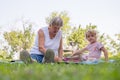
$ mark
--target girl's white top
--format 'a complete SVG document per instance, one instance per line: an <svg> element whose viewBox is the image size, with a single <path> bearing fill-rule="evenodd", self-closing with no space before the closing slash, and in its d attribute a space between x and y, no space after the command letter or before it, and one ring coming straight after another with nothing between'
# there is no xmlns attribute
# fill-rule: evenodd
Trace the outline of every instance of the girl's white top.
<svg viewBox="0 0 120 80"><path fill-rule="evenodd" d="M45 39L45 42L44 47L47 49L52 49L54 52L56 57L57 55L58 57L58 50L60 45L60 41L62 36L62 34L61 30L58 31L56 35L53 39L50 39L48 28L49 27L44 27L40 29L43 31ZM31 50L30 49L30 54L38 54L42 55L44 54L40 51L39 50L38 41L38 37L39 37L37 32L37 35L35 39L35 42Z"/></svg>

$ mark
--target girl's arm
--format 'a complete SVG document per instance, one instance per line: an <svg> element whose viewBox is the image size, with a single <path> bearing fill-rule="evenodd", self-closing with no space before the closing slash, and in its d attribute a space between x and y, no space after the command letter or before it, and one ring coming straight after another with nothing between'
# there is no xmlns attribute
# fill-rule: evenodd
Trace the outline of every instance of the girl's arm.
<svg viewBox="0 0 120 80"><path fill-rule="evenodd" d="M71 56L79 55L83 53L83 52L87 50L87 48L83 48L82 50L78 50L72 53L74 54Z"/></svg>
<svg viewBox="0 0 120 80"><path fill-rule="evenodd" d="M107 50L103 47L100 49L104 52L105 60L106 61L108 61L108 54Z"/></svg>

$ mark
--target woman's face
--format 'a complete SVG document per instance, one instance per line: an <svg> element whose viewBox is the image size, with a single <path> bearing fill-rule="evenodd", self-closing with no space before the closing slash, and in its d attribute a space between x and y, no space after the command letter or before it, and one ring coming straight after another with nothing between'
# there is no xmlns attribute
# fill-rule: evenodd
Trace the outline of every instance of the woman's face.
<svg viewBox="0 0 120 80"><path fill-rule="evenodd" d="M53 34L57 34L58 30L59 32L60 27L55 25L56 26L52 26L51 29Z"/></svg>

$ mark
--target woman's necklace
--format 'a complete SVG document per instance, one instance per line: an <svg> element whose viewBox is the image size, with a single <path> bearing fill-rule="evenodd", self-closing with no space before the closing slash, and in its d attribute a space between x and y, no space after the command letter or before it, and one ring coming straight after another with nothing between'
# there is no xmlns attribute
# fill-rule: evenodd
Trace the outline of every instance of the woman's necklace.
<svg viewBox="0 0 120 80"><path fill-rule="evenodd" d="M50 36L51 40L52 39L56 36L52 34Z"/></svg>
<svg viewBox="0 0 120 80"><path fill-rule="evenodd" d="M50 28L48 28L49 30L49 35L50 39L53 39L55 37L55 33L54 35L51 31L50 33Z"/></svg>

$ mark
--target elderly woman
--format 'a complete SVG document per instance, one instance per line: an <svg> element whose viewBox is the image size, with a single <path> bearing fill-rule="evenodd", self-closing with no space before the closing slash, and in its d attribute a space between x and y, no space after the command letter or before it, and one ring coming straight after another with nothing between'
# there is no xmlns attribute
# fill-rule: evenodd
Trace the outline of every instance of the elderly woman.
<svg viewBox="0 0 120 80"><path fill-rule="evenodd" d="M40 29L39 30L36 37L34 46L32 48L30 51L30 54L31 58L35 60L40 63L45 62L49 63L50 62L57 62L62 60L63 47L62 46L62 33L60 29L63 25L63 20L59 17L55 17L50 21L49 26L43 27Z"/></svg>

